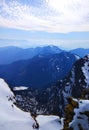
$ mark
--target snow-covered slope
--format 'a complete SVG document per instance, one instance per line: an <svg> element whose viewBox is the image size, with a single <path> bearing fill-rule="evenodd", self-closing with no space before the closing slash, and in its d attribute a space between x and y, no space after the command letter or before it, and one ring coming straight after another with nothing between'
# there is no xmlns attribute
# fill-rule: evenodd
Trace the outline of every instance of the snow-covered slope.
<svg viewBox="0 0 89 130"><path fill-rule="evenodd" d="M14 98L14 94L13 94L8 86L3 79L0 79L0 130L33 130L33 124L36 124L36 120L35 120L31 117L30 113L27 113L22 111L13 104L15 102ZM60 119L56 116L39 116L38 115L37 120L39 124L39 130L48 130L50 128L52 130L60 130L61 127L62 129L62 123L60 123Z"/></svg>
<svg viewBox="0 0 89 130"><path fill-rule="evenodd" d="M84 58L82 58L75 63L72 69L67 77L63 80L61 84L59 84L59 87L63 86L62 87L62 89L60 91L60 96L61 94L60 99L63 104L61 105L64 106L67 104L66 98L71 96L75 98L80 98L82 95L85 90L86 92L86 89L89 89L89 55L85 56Z"/></svg>
<svg viewBox="0 0 89 130"><path fill-rule="evenodd" d="M66 106L65 113L66 117L65 115L64 126L64 128L67 130L67 129L70 130L89 130L89 100L79 100L70 98L70 103Z"/></svg>
<svg viewBox="0 0 89 130"><path fill-rule="evenodd" d="M84 58L82 58L76 62L71 71L69 75L70 76L65 79L66 80L65 84L69 84L70 88L67 87L67 92L71 91L70 92L70 94L74 97L80 97L82 93L83 90L89 87L89 55L85 56Z"/></svg>
<svg viewBox="0 0 89 130"><path fill-rule="evenodd" d="M60 121L59 117L55 116L45 116L41 115L36 118L38 122L40 125L40 126L39 130L50 130L48 129L53 130L62 130L63 128L63 117Z"/></svg>
<svg viewBox="0 0 89 130"><path fill-rule="evenodd" d="M13 94L6 83L5 83L3 79L0 79L0 130L22 130L26 129L24 130L30 130L28 129L32 130L32 126L34 122L34 121L30 115L31 114L22 111L13 104L14 100L14 96Z"/></svg>
<svg viewBox="0 0 89 130"><path fill-rule="evenodd" d="M81 130L79 129L84 130L89 130L89 100L80 100L79 103L79 108L74 109L75 114L73 120L73 121L68 125L74 129L72 130Z"/></svg>

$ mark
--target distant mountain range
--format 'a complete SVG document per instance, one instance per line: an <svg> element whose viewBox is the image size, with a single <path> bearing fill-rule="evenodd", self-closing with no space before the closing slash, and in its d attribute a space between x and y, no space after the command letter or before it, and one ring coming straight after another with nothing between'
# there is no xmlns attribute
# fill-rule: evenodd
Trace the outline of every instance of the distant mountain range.
<svg viewBox="0 0 89 130"><path fill-rule="evenodd" d="M56 46L51 45L51 46L38 47L34 48L30 48L24 49L17 47L12 46L4 47L0 48L0 65L6 64L10 64L16 61L28 59L30 59L37 55L41 55L39 54L43 55L56 54L62 53L61 52L66 50L63 50ZM70 53L77 55L81 57L83 57L88 54L89 54L89 49L77 48L79 49L75 49L68 52L72 52Z"/></svg>
<svg viewBox="0 0 89 130"><path fill-rule="evenodd" d="M5 79L11 86L25 86L29 87L38 88L44 87L57 81L58 80L63 79L68 73L71 69L71 68L76 61L78 58L79 60L79 56L82 57L89 53L89 49L83 49L79 48L68 52L64 51L59 48L55 46L49 46L32 48L24 49L16 47L10 46L8 47L6 47L0 48L0 65L1 63L0 70L0 77Z"/></svg>
<svg viewBox="0 0 89 130"><path fill-rule="evenodd" d="M73 54L75 54L81 57L82 58L88 54L89 54L89 49L79 48L69 51Z"/></svg>
<svg viewBox="0 0 89 130"><path fill-rule="evenodd" d="M60 53L62 50L55 46L48 46L42 47L30 48L24 49L12 46L8 46L10 47L6 47L0 48L0 62L1 66L3 64L9 64L16 61L26 59L30 59L39 54L45 54L43 55L51 54Z"/></svg>
<svg viewBox="0 0 89 130"><path fill-rule="evenodd" d="M36 88L42 88L46 86L51 83L61 79L65 77L68 73L72 67L72 66L75 62L75 61L79 59L79 57L68 52L62 52L58 54L48 54L48 56L46 52L46 55L42 54L36 56L29 60L23 60L15 62L11 63L13 64L4 65L0 66L0 77L5 79L9 85L14 86L24 86Z"/></svg>

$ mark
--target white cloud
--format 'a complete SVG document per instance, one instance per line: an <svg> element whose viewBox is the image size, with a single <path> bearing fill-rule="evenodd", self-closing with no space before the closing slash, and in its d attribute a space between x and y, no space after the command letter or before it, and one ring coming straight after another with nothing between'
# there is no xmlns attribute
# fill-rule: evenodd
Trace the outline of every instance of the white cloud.
<svg viewBox="0 0 89 130"><path fill-rule="evenodd" d="M65 33L75 31L89 31L89 0L45 0L49 2L45 2L39 7L23 4L13 0L12 2L12 0L8 3L3 0L0 0L0 26L3 27L13 28L27 30L31 30L36 31L34 30L41 31L52 32L56 32Z"/></svg>

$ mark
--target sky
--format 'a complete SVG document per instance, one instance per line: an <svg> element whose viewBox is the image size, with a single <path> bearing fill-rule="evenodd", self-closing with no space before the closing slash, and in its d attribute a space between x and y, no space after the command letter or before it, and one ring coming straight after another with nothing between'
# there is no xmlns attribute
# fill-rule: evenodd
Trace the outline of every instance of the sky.
<svg viewBox="0 0 89 130"><path fill-rule="evenodd" d="M89 0L0 0L0 47L7 46L16 46L24 48L48 45L54 45L58 46L63 49L85 48L89 48Z"/></svg>

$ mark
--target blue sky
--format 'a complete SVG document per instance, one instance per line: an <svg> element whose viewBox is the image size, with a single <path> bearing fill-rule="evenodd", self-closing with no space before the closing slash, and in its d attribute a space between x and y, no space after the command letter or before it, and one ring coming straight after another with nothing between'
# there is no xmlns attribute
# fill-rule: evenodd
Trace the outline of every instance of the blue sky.
<svg viewBox="0 0 89 130"><path fill-rule="evenodd" d="M85 48L89 48L89 0L83 0L85 1L79 0L0 0L0 47L12 45L26 48L28 47L32 47L48 45L56 45L60 47L61 48L67 49L71 49L80 47Z"/></svg>

